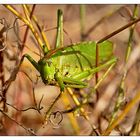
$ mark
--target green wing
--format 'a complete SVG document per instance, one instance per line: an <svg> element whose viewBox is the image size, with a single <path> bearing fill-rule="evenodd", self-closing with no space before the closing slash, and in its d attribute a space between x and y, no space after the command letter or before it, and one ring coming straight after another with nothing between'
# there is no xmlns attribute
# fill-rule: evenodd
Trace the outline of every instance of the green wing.
<svg viewBox="0 0 140 140"><path fill-rule="evenodd" d="M92 41L88 42L84 42L76 44L71 44L73 45L68 46L63 50L65 51L59 51L52 56L51 58L53 63L62 73L64 75L72 76L81 72L82 71L90 69L95 67L96 57L96 42ZM99 62L100 64L110 59L113 55L113 46L112 42L108 41L105 41L99 44Z"/></svg>

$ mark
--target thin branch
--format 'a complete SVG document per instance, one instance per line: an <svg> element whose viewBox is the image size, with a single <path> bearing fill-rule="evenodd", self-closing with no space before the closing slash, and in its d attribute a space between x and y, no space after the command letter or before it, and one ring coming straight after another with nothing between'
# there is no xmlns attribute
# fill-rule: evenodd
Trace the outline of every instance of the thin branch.
<svg viewBox="0 0 140 140"><path fill-rule="evenodd" d="M35 136L36 136L36 135L32 130L27 128L23 125L19 123L8 115L6 113L0 109L0 112L6 117L21 127L26 131L31 134Z"/></svg>

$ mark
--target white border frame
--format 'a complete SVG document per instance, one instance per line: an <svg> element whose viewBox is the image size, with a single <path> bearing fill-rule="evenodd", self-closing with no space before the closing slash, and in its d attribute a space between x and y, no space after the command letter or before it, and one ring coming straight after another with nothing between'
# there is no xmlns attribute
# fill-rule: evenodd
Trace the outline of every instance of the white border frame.
<svg viewBox="0 0 140 140"><path fill-rule="evenodd" d="M32 3L37 4L139 4L140 2L140 0L64 0L66 1L62 0L26 0L22 1L16 0L9 1L11 0L0 0L0 4L20 4L24 3L29 4L34 4Z"/></svg>

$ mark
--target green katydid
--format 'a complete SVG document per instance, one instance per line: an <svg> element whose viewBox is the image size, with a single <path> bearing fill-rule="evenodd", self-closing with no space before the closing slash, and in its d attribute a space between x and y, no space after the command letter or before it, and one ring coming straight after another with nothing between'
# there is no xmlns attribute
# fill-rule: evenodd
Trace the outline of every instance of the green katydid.
<svg viewBox="0 0 140 140"><path fill-rule="evenodd" d="M57 85L59 86L61 91L64 91L64 88L67 87L78 88L82 88L87 87L87 83L83 81L88 78L93 74L99 71L116 62L116 58L113 55L113 43L109 41L102 41L104 42L98 44L100 53L99 56L99 62L101 65L95 68L96 54L96 45L97 45L95 41L83 42L78 43L63 47L63 14L61 10L59 8L58 13L57 31L56 44L56 48L48 51L47 47L44 44L43 49L44 56L37 62L30 56L27 54L23 55L21 62L22 64L23 59L26 57L37 70L39 72L43 82L46 84L51 85Z"/></svg>

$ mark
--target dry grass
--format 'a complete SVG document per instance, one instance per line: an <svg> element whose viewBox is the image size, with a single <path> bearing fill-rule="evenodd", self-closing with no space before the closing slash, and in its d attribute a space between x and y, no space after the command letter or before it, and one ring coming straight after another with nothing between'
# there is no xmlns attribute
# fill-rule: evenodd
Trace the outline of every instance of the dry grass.
<svg viewBox="0 0 140 140"><path fill-rule="evenodd" d="M135 26L132 38L132 49L128 61L125 61L125 58L130 30L128 28L110 39L114 44L114 54L118 59L117 65L110 72L100 85L98 89L100 95L98 100L96 100L96 94L92 95L90 99L90 103L81 106L80 101L84 100L84 95L89 93L89 89L78 90L68 91L56 102L51 110L51 113L57 113L52 115L45 121L45 116L46 112L59 93L59 88L54 86L44 85L39 77L38 79L39 74L29 62L25 60L20 69L15 69L20 62L21 56L26 53L30 54L35 60L39 60L39 56L35 52L40 53L41 47L39 46L42 42L33 34L30 27L28 34L25 34L27 27L22 21L18 19L15 26L13 24L16 18L17 17L1 4L0 7L0 18L1 20L4 16L7 24L0 23L1 31L3 27L6 27L5 31L0 33L0 38L4 38L3 42L6 44L0 48L0 92L1 96L0 109L0 135L98 135L140 135L139 120L139 94L140 88L139 81L140 67L139 69L140 44L139 40L140 30L139 23ZM83 40L99 40L110 33L126 24L131 20L130 15L132 15L134 9L134 5L86 5L85 27L84 31L87 36ZM57 9L62 9L64 14L64 29L66 33L64 35L64 44L66 45L71 44L71 39L73 43L81 41L79 5L36 5L33 15L35 15L38 20L37 22L44 31L49 44L51 48L54 48L56 37L56 29L51 29L57 27ZM111 124L112 113L115 113L114 108L119 94L120 84L122 80L122 76L127 70L127 73L123 84L123 96L122 101L116 113L115 119ZM21 5L11 5L19 12L21 17L25 17L23 9ZM72 112L68 113L65 112L73 107ZM94 28L93 27L98 21L100 24ZM25 36L27 36L27 41L22 42ZM104 74L105 71L99 73L99 77ZM19 43L26 43L25 48ZM94 77L91 81L92 84L95 83ZM31 14L29 19L33 18ZM7 29L14 26L14 27L9 30ZM5 92L5 98L2 98L4 94ZM92 28L92 32L88 30ZM40 31L36 32L40 35Z"/></svg>

